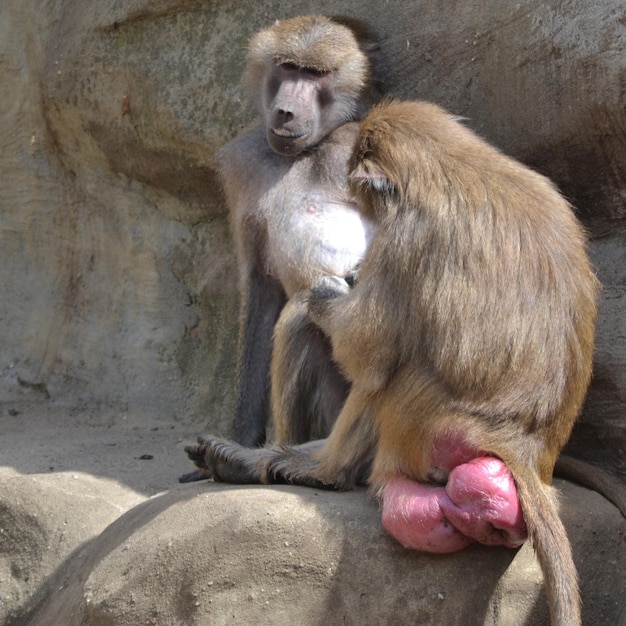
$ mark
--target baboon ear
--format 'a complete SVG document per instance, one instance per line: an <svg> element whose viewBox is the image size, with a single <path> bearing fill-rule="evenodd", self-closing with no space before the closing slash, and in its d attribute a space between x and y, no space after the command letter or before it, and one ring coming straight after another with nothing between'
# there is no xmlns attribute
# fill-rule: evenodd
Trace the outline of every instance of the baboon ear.
<svg viewBox="0 0 626 626"><path fill-rule="evenodd" d="M381 167L377 164L371 161L364 160L358 163L358 165L354 168L350 174L350 181L353 185L371 188L379 193L388 193L394 190L394 185Z"/></svg>

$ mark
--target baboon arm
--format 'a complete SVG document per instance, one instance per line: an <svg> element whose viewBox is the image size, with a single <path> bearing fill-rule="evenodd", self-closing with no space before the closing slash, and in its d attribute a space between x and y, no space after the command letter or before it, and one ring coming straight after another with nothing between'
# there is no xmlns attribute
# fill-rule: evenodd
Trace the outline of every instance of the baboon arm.
<svg viewBox="0 0 626 626"><path fill-rule="evenodd" d="M319 440L288 448L276 446L262 448L250 449L228 440L211 436L199 436L197 444L186 446L185 450L188 456L200 470L194 473L201 478L212 478L217 481L239 484L294 484L322 488L332 488L335 486L325 484L313 476L316 462L311 454L323 447L326 440ZM184 475L180 482L189 482Z"/></svg>
<svg viewBox="0 0 626 626"><path fill-rule="evenodd" d="M375 442L375 431L373 415L363 404L363 399L360 393L353 390L349 395L345 405L328 439L308 442L297 446L279 446L251 449L219 437L209 436L199 436L197 444L185 447L188 456L200 470L180 478L182 482L204 478L213 478L220 481L242 484L290 484L338 490L351 489L355 484L363 481L369 473Z"/></svg>
<svg viewBox="0 0 626 626"><path fill-rule="evenodd" d="M262 445L265 440L265 431L269 416L269 375L274 327L285 301L285 294L279 282L266 274L260 269L255 269L247 279L242 292L239 341L237 390L233 428L233 438L239 444L250 447Z"/></svg>

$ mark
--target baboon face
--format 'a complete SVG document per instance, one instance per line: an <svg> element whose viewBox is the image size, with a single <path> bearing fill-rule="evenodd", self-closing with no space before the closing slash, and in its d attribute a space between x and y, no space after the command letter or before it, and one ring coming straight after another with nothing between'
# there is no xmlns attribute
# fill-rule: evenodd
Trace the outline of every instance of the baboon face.
<svg viewBox="0 0 626 626"><path fill-rule="evenodd" d="M285 62L273 66L269 72L265 91L266 113L266 136L268 143L273 150L282 155L294 155L316 145L343 121L340 110L336 105L336 97L334 91L334 76L332 70L322 70L312 67L301 67L294 63Z"/></svg>
<svg viewBox="0 0 626 626"><path fill-rule="evenodd" d="M276 22L273 26L259 33L251 39L246 72L246 83L264 121L267 142L274 151L285 156L295 156L316 146L334 130L346 122L360 119L380 96L382 63L379 45L374 34L363 23L347 18L316 16L305 16Z"/></svg>

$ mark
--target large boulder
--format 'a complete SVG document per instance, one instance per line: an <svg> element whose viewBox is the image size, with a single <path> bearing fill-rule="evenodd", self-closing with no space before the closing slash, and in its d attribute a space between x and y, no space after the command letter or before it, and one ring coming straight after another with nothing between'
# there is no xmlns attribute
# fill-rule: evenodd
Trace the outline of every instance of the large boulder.
<svg viewBox="0 0 626 626"><path fill-rule="evenodd" d="M0 485L0 624L19 624L20 608L40 599L48 579L63 562L80 546L97 536L124 512L143 501L145 497L109 479L96 478L80 472L26 476L15 473L3 473Z"/></svg>
<svg viewBox="0 0 626 626"><path fill-rule="evenodd" d="M192 624L201 625L251 624L281 626L320 624L430 624L539 625L549 623L541 573L529 543L518 551L474 546L453 555L431 555L403 549L382 530L378 508L364 490L336 493L289 487L237 487L201 484L184 486L140 504L114 522L55 576L44 601L27 622L33 626L65 625L132 626L139 624ZM558 483L563 489L563 514L580 572L584 604L584 623L589 626L621 623L624 613L626 551L624 519L601 496L566 483Z"/></svg>

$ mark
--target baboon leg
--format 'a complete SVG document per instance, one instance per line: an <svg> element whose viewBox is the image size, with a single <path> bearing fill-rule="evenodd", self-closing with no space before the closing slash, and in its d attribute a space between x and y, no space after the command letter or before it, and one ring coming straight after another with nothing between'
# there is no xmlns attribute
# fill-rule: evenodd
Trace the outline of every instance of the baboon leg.
<svg viewBox="0 0 626 626"><path fill-rule="evenodd" d="M274 439L277 444L298 444L327 437L347 397L350 386L333 359L330 341L321 329L312 322L308 314L306 297L304 293L296 295L285 305L274 331L274 349L271 368L272 390L271 400L274 425Z"/></svg>
<svg viewBox="0 0 626 626"><path fill-rule="evenodd" d="M227 440L211 436L198 438L198 443L184 448L190 459L200 468L207 471L216 480L235 483L290 484L332 489L349 489L362 480L369 469L376 440L373 412L364 402L363 395L352 390L328 439L309 442L298 446L287 447L275 446L258 449L249 449Z"/></svg>

